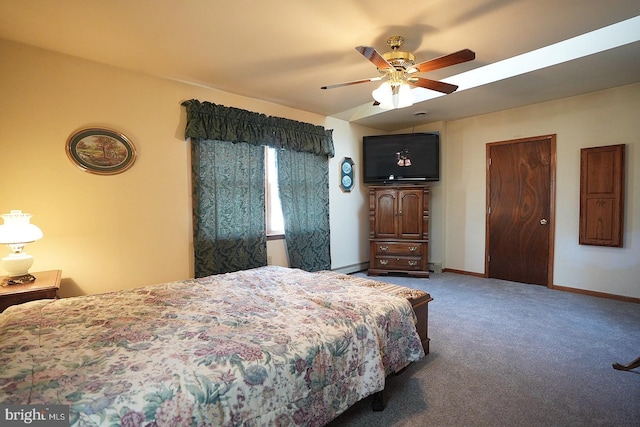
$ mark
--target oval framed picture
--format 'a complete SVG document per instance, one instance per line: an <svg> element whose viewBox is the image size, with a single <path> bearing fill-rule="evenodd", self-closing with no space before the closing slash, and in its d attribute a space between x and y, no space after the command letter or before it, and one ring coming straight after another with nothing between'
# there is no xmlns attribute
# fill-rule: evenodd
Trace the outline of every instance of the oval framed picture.
<svg viewBox="0 0 640 427"><path fill-rule="evenodd" d="M69 137L66 146L66 151L69 158L73 163L86 172L103 175L112 175L121 173L130 168L136 160L136 149L132 142L122 133L107 128L86 128L77 131Z"/></svg>

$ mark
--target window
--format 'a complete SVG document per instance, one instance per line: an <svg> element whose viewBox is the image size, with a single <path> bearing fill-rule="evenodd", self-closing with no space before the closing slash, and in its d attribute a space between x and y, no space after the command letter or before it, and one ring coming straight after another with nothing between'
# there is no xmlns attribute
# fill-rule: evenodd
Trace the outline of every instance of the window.
<svg viewBox="0 0 640 427"><path fill-rule="evenodd" d="M284 222L278 188L278 179L276 163L276 149L265 146L265 183L266 187L265 192L266 218L266 232L268 237L283 236L285 232L284 227Z"/></svg>

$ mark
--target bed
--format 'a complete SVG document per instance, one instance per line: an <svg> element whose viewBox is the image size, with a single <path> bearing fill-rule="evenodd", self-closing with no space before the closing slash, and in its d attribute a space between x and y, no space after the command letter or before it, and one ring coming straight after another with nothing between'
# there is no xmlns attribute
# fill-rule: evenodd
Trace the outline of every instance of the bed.
<svg viewBox="0 0 640 427"><path fill-rule="evenodd" d="M329 272L310 273L295 269L269 266L255 269L90 296L36 301L10 307L0 315L0 404L68 404L70 425L177 426L198 426L325 425L360 399L383 390L386 376L425 356L424 339L417 333L415 312L409 298L396 288L391 292L380 282Z"/></svg>

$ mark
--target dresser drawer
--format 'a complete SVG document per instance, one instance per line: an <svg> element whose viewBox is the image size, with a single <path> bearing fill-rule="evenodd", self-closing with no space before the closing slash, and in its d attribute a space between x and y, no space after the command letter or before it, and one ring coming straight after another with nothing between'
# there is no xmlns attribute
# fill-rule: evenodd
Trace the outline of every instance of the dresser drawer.
<svg viewBox="0 0 640 427"><path fill-rule="evenodd" d="M406 242L376 242L374 245L374 253L377 255L385 255L390 254L397 255L418 256L420 257L426 253L426 243Z"/></svg>
<svg viewBox="0 0 640 427"><path fill-rule="evenodd" d="M405 271L418 270L423 270L423 258L419 257L397 256L380 256L376 255L374 259L374 268L382 270L401 270Z"/></svg>

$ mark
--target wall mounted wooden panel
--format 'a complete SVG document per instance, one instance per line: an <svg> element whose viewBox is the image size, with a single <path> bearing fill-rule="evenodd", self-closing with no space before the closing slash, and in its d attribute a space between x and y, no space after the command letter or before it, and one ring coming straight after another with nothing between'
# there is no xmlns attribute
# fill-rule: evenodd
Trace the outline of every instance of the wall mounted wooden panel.
<svg viewBox="0 0 640 427"><path fill-rule="evenodd" d="M624 216L625 148L624 144L581 149L580 214L579 244L618 247L623 247Z"/></svg>

